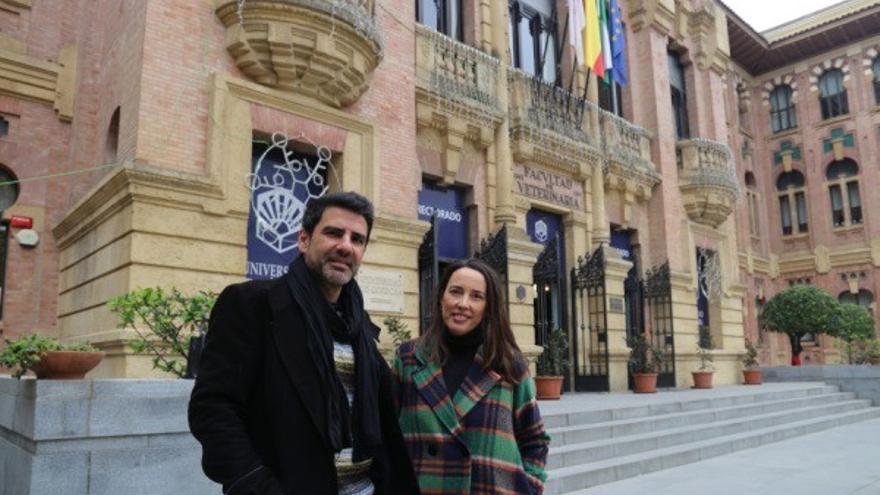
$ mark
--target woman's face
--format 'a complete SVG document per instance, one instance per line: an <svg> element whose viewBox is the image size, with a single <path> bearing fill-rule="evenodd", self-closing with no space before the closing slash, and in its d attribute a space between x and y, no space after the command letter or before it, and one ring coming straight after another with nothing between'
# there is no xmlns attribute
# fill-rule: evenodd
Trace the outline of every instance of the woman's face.
<svg viewBox="0 0 880 495"><path fill-rule="evenodd" d="M451 276L444 292L441 303L442 318L450 333L457 336L464 335L470 332L479 325L483 318L487 304L486 281L481 273L471 268L464 267L455 271Z"/></svg>

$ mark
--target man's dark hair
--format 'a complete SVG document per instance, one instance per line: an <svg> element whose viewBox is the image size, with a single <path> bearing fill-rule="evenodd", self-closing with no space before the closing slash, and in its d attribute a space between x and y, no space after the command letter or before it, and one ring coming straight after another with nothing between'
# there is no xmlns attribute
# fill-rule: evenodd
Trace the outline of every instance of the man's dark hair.
<svg viewBox="0 0 880 495"><path fill-rule="evenodd" d="M337 207L345 209L360 215L365 219L368 227L367 236L367 240L369 240L374 218L374 209L372 204L366 197L354 192L333 192L311 200L307 205L303 218L302 225L302 229L311 236L315 227L320 221L326 208L331 207Z"/></svg>

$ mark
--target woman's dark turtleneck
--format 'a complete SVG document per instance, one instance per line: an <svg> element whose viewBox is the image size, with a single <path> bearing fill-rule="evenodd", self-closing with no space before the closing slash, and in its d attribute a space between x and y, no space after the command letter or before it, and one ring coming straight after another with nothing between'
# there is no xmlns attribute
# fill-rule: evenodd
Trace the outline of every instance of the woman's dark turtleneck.
<svg viewBox="0 0 880 495"><path fill-rule="evenodd" d="M484 340L484 332L482 324L466 334L458 336L451 334L446 328L444 332L444 342L450 351L442 370L444 379L449 395L453 398L467 375L478 349Z"/></svg>

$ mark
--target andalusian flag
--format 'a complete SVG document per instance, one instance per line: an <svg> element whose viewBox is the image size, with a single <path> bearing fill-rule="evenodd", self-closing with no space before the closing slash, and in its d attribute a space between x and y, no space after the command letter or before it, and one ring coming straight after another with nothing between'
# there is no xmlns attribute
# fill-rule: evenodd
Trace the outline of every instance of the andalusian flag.
<svg viewBox="0 0 880 495"><path fill-rule="evenodd" d="M604 62L602 54L601 41L601 34L599 22L599 14L597 6L597 0L584 0L585 24L583 36L584 42L584 64L598 75L604 74Z"/></svg>
<svg viewBox="0 0 880 495"><path fill-rule="evenodd" d="M597 72L597 76L602 77L606 82L610 82L611 71L613 67L613 62L611 48L611 43L609 33L609 25L606 4L605 0L598 0L599 4L599 18L601 33L603 68L603 72Z"/></svg>

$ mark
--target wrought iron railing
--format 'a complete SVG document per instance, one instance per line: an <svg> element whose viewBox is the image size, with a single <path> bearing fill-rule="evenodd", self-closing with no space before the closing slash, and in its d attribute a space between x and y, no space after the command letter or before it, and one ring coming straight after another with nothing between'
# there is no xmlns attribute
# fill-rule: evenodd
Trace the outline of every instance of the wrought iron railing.
<svg viewBox="0 0 880 495"><path fill-rule="evenodd" d="M722 143L707 139L696 138L677 142L678 165L680 170L681 186L713 187L727 190L737 195L740 190L731 156L730 148Z"/></svg>
<svg viewBox="0 0 880 495"><path fill-rule="evenodd" d="M650 135L647 130L605 110L599 110L602 133L603 148L610 159L644 173L655 174L655 169L650 157Z"/></svg>
<svg viewBox="0 0 880 495"><path fill-rule="evenodd" d="M499 60L476 49L422 25L416 24L417 38L417 85L449 101L495 113L499 112L496 90L499 70Z"/></svg>

